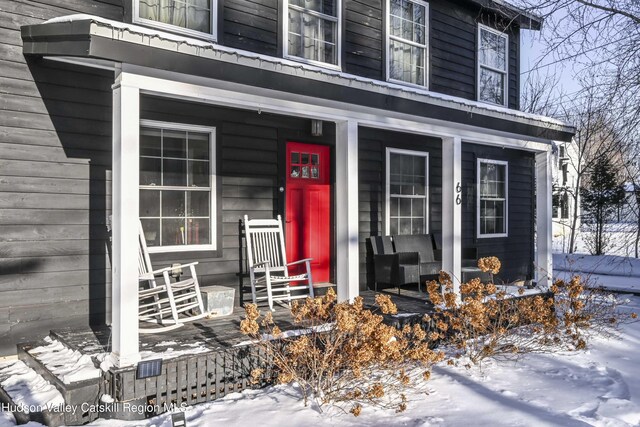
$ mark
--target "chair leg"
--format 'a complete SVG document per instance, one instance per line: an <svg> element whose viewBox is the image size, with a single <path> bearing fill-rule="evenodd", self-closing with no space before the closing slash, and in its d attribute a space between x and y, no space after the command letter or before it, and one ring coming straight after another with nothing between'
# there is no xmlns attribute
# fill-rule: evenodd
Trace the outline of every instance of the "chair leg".
<svg viewBox="0 0 640 427"><path fill-rule="evenodd" d="M309 294L311 298L315 298L313 287L313 282L310 264L310 261L306 261L305 264L306 264L307 274L307 278L309 290Z"/></svg>

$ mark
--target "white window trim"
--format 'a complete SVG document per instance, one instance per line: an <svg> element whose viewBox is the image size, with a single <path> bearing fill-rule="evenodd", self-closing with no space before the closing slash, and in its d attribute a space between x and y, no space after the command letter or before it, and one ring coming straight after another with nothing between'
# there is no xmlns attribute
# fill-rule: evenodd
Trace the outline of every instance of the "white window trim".
<svg viewBox="0 0 640 427"><path fill-rule="evenodd" d="M425 234L429 234L429 215L430 211L429 186L429 152L410 150L387 147L386 149L385 164L385 215L385 234L390 235L390 157L391 153L403 154L408 155L424 157L425 159L425 224L424 226Z"/></svg>
<svg viewBox="0 0 640 427"><path fill-rule="evenodd" d="M207 33L194 30L178 26L140 17L139 10L139 4L140 0L133 0L133 11L132 20L134 24L139 24L159 28L171 32L179 33L196 38L216 42L217 40L217 30L218 0L211 0L210 23L211 33Z"/></svg>
<svg viewBox="0 0 640 427"><path fill-rule="evenodd" d="M477 159L476 176L476 191L477 195L476 212L476 234L477 238L489 238L508 237L508 210L509 200L508 196L509 180L509 170L507 161L503 161L491 159L479 158ZM480 167L481 163L496 164L505 166L505 220L504 218L505 229L505 233L481 234L480 231L480 206L481 202L480 183Z"/></svg>
<svg viewBox="0 0 640 427"><path fill-rule="evenodd" d="M481 102L491 105L495 105L508 106L508 102L509 94L508 90L509 84L508 85L509 75L509 35L482 24L478 23L477 36L476 59L476 72L477 76L476 83L476 99ZM506 65L505 70L501 70L488 66L480 64L480 56L481 34L483 30L493 33L505 39L505 55ZM482 100L480 100L480 75L481 67L499 73L504 74L504 103L500 104Z"/></svg>
<svg viewBox="0 0 640 427"><path fill-rule="evenodd" d="M289 4L289 0L283 0L283 7L282 17L283 23L283 57L289 59L300 62L340 71L342 70L342 0L336 0L336 7L337 15L335 17L311 10L300 7L294 6L294 8L319 17L323 19L328 19L337 23L337 35L336 44L337 64L333 64L325 62L313 60L289 54L288 51L288 29L289 17L288 19Z"/></svg>
<svg viewBox="0 0 640 427"><path fill-rule="evenodd" d="M193 125L180 123L166 122L150 120L140 120L140 127L148 127L165 129L206 133L210 134L210 195L210 231L211 243L206 245L182 245L160 246L148 246L149 253L188 252L195 251L209 251L217 249L217 203L216 150L216 128L212 127ZM138 191L144 186L139 185Z"/></svg>
<svg viewBox="0 0 640 427"><path fill-rule="evenodd" d="M429 67L429 57L430 45L429 41L430 33L430 18L429 3L421 0L406 0L426 7L425 8L425 43L424 47L425 51L424 60L424 84L420 85L391 78L390 73L391 52L390 43L392 39L420 47L423 47L411 41L390 35L390 0L386 0L386 55L385 74L387 81L416 88L429 88L429 76L430 72Z"/></svg>

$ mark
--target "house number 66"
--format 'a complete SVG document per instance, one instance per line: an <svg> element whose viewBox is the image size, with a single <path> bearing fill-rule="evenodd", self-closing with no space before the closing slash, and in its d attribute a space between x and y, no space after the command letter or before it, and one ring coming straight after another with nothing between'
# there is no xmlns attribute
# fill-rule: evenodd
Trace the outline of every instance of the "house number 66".
<svg viewBox="0 0 640 427"><path fill-rule="evenodd" d="M456 191L456 200L455 198L456 205L460 205L461 203L461 191L462 191L460 182L458 182L455 189Z"/></svg>

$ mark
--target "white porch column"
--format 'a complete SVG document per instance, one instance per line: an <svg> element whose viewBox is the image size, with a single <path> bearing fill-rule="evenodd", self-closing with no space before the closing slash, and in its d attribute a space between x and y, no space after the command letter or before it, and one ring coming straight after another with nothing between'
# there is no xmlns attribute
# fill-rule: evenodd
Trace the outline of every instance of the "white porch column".
<svg viewBox="0 0 640 427"><path fill-rule="evenodd" d="M337 279L337 296L340 301L352 301L359 293L359 255L358 214L359 207L358 184L358 123L354 121L336 122L336 187L335 192L336 220L336 249Z"/></svg>
<svg viewBox="0 0 640 427"><path fill-rule="evenodd" d="M455 292L459 294L459 288L461 277L461 237L462 185L462 144L460 136L450 138L443 138L442 161L442 262L443 270L452 275Z"/></svg>
<svg viewBox="0 0 640 427"><path fill-rule="evenodd" d="M138 302L138 267L139 167L139 88L128 86L122 82L123 74L119 74L113 89L113 121L112 212L112 347L111 359L115 366L120 367L133 365L139 361Z"/></svg>
<svg viewBox="0 0 640 427"><path fill-rule="evenodd" d="M543 288L551 286L552 274L552 172L551 151L549 150L537 153L535 158L536 164L536 252L535 256L536 278L538 285Z"/></svg>

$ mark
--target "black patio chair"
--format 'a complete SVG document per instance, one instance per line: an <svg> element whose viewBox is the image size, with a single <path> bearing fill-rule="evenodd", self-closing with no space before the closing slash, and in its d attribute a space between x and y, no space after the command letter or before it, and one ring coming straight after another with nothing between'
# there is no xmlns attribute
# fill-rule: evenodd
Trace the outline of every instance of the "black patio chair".
<svg viewBox="0 0 640 427"><path fill-rule="evenodd" d="M373 236L368 239L372 249L374 268L374 283L375 289L377 292L379 283L392 286L397 288L400 295L400 286L405 284L416 283L420 286L419 259L417 252L408 253L396 252L390 236Z"/></svg>

